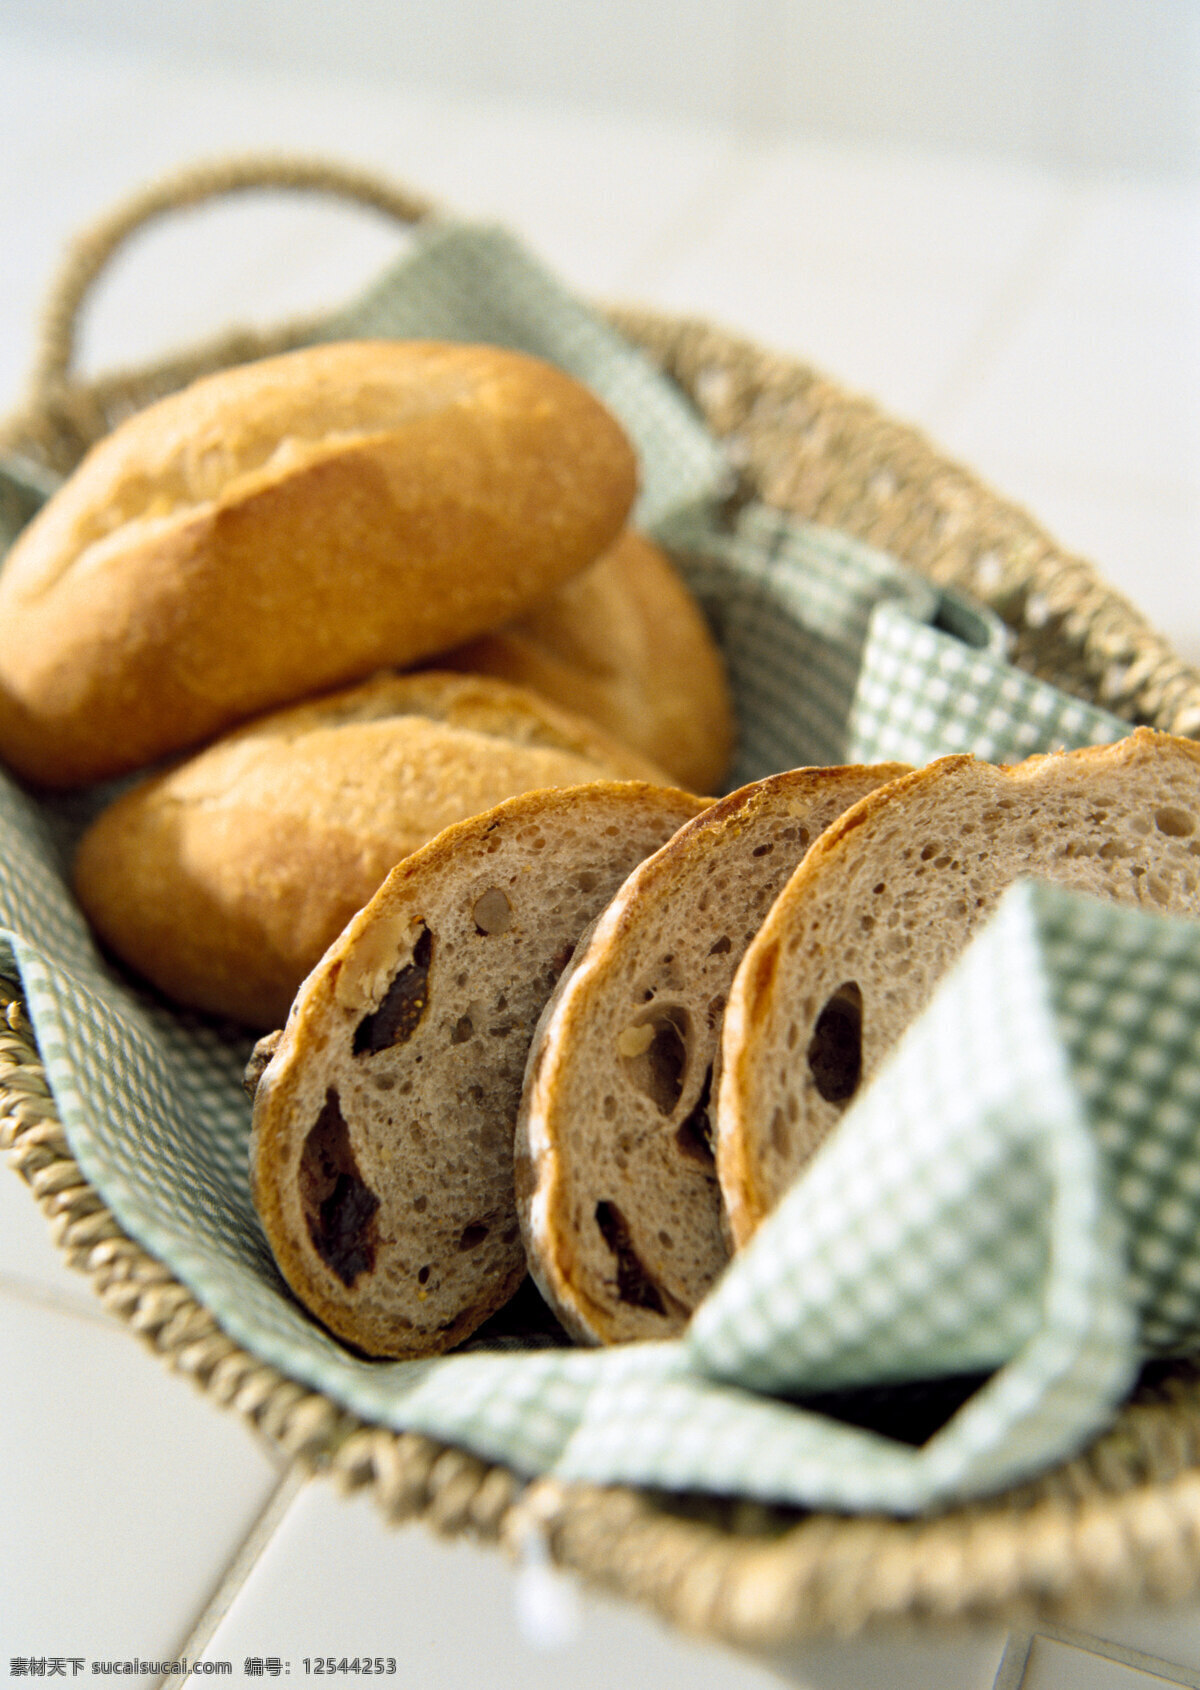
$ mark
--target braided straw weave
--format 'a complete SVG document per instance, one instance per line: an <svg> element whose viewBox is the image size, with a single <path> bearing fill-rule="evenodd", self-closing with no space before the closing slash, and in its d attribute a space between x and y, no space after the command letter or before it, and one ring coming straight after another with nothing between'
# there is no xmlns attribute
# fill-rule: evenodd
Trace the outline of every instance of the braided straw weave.
<svg viewBox="0 0 1200 1690"><path fill-rule="evenodd" d="M883 1622L1076 1620L1115 1602L1178 1600L1200 1592L1200 1364L1157 1365L1108 1432L1080 1457L1005 1495L918 1520L839 1516L523 1479L453 1447L369 1425L239 1348L174 1276L123 1232L70 1153L16 988L0 982L0 1146L33 1190L69 1263L88 1275L99 1297L175 1370L188 1375L213 1401L237 1410L284 1454L350 1489L368 1489L389 1521L421 1517L435 1529L518 1546L531 1526L544 1533L558 1563L696 1634L761 1650L819 1636L845 1636ZM1200 678L1086 562L1062 552L1029 515L998 497L913 430L805 366L707 325L634 309L611 309L608 319L688 393L738 465L746 496L847 531L991 605L1013 629L1016 660L1030 670L1133 721L1200 738ZM124 415L202 373L306 339L305 325L235 334L150 369L88 381L72 374L79 314L100 271L138 229L159 215L245 189L284 188L335 194L407 223L436 215L426 200L357 172L303 159L247 159L204 165L156 185L78 239L52 290L31 390L23 409L0 430L0 446L63 474Z"/></svg>

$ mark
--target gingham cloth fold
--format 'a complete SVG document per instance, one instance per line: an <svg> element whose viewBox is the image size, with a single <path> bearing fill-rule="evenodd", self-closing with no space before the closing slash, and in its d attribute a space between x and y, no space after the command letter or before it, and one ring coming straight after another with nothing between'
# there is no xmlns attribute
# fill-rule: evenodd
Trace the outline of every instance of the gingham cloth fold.
<svg viewBox="0 0 1200 1690"><path fill-rule="evenodd" d="M275 1271L249 1197L246 1161L249 1107L239 1084L248 1042L238 1031L172 1012L116 975L98 956L65 882L73 839L101 794L40 804L0 774L0 968L21 981L61 1116L80 1165L128 1232L167 1264L242 1346L369 1419L446 1439L531 1474L548 1472L833 1505L906 1510L991 1488L1057 1457L1104 1422L1144 1355L1199 1342L1194 1207L1200 1182L1190 1148L1200 1102L1194 1034L1197 928L1104 909L1040 889L1014 891L962 964L973 990L939 998L896 1055L906 1127L895 1134L896 1079L867 1092L783 1209L821 1222L808 1230L773 1224L731 1269L683 1342L610 1351L475 1349L427 1363L368 1363L348 1353L297 1307ZM727 654L742 729L738 781L802 763L897 757L916 762L961 749L998 759L1121 737L1127 725L1011 668L999 622L858 543L751 504L730 524L719 515L730 483L721 451L677 392L500 231L453 227L415 236L412 252L360 304L328 322L325 334L429 334L493 340L556 358L605 396L636 438L644 465L639 521L672 548L713 618ZM796 1405L795 1396L965 1368L991 1377L920 1450ZM49 489L45 478L12 460L0 466L0 519L11 536ZM888 1142L872 1163L873 1188L855 1180L854 1143Z"/></svg>
<svg viewBox="0 0 1200 1690"><path fill-rule="evenodd" d="M1200 1222L1200 1147L1179 1122L1181 1103L1193 1129L1200 1069L1200 924L1173 922L1027 881L1012 888L878 1076L700 1309L676 1354L647 1358L645 1372L601 1383L559 1466L564 1476L624 1480L740 1493L839 1508L882 1508L903 1513L992 1490L1072 1451L1103 1426L1132 1381L1142 1349L1200 1339L1200 1260L1186 1242ZM827 1438L828 1419L801 1408L755 1407L752 1432L736 1429L745 1397L809 1397L848 1387L967 1374L987 1379L920 1448L846 1426ZM646 1410L664 1378L670 1381L675 1423ZM703 1459L697 1459L695 1426L705 1425ZM1139 980L1135 1015L1125 981ZM1155 1177L1130 1179L1130 1163Z"/></svg>
<svg viewBox="0 0 1200 1690"><path fill-rule="evenodd" d="M1115 906L1043 883L1014 885L870 1087L694 1317L686 1340L599 1384L559 1465L561 1475L747 1494L846 1509L883 1508L904 1514L994 1490L1075 1451L1109 1420L1144 1356L1197 1348L1200 1331L1200 925ZM762 1400L882 1381L983 1371L987 1379L920 1448ZM647 1408L667 1387L674 1413Z"/></svg>

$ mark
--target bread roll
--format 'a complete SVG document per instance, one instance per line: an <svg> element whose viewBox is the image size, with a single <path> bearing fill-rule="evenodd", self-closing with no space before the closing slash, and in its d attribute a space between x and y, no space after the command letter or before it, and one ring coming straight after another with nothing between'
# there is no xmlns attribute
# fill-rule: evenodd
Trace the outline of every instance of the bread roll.
<svg viewBox="0 0 1200 1690"><path fill-rule="evenodd" d="M510 1298L527 1272L513 1198L513 1132L526 1052L540 1010L579 935L632 867L700 809L702 799L637 783L601 784L526 794L450 829L400 864L309 976L255 1089L251 1164L254 1198L281 1271L301 1301L332 1331L372 1356L437 1354L457 1344Z"/></svg>
<svg viewBox="0 0 1200 1690"><path fill-rule="evenodd" d="M870 768L805 769L774 776L733 793L690 823L630 875L565 974L534 1044L515 1143L518 1208L533 1278L567 1330L584 1341L609 1343L674 1336L712 1285L728 1259L712 1148L713 1066L719 1045L722 1009L739 959L771 902L808 847L827 825L864 794L901 772L899 765Z"/></svg>
<svg viewBox="0 0 1200 1690"><path fill-rule="evenodd" d="M1015 879L1041 878L1109 900L1175 915L1200 915L1200 744L1141 729L1114 745L1032 758L1015 767L996 767L965 755L946 757L865 797L815 844L776 902L738 969L726 1011L718 1110L717 1166L734 1238L745 1243L932 995L939 980Z"/></svg>
<svg viewBox="0 0 1200 1690"><path fill-rule="evenodd" d="M596 559L618 537L636 491L634 453L618 422L575 380L538 359L485 347L426 342L353 342L315 346L219 372L135 414L98 445L18 539L0 576L0 753L19 774L37 783L64 787L127 772L202 741L249 717L390 666L405 667L514 617Z"/></svg>
<svg viewBox="0 0 1200 1690"><path fill-rule="evenodd" d="M593 721L653 760L690 791L716 794L723 786L735 740L732 707L723 660L698 604L664 551L644 537L629 529L608 553L515 623L485 635L439 659L439 666L494 675L527 687Z"/></svg>
<svg viewBox="0 0 1200 1690"><path fill-rule="evenodd" d="M525 790L608 778L666 781L652 764L530 693L489 678L423 672L404 676L381 675L356 687L253 721L189 759L130 788L96 819L79 844L73 877L79 902L101 937L121 959L176 1002L262 1028L280 1026L300 981L397 862L447 826Z"/></svg>

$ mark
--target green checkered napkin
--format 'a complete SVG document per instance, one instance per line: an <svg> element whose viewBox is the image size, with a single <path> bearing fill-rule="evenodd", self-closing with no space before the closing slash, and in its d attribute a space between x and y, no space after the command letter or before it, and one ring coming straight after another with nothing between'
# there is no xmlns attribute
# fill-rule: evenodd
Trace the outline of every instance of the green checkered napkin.
<svg viewBox="0 0 1200 1690"><path fill-rule="evenodd" d="M1200 928L1112 910L1047 889L1017 888L963 961L960 990L942 994L899 1051L885 1087L872 1087L751 1249L731 1269L683 1342L610 1350L475 1348L431 1362L367 1363L353 1356L309 1320L279 1280L250 1202L245 1159L250 1110L239 1083L248 1042L238 1031L172 1012L113 973L100 959L65 886L71 844L98 794L40 805L0 775L0 967L21 981L72 1150L123 1226L174 1271L242 1346L369 1419L450 1440L519 1469L838 1505L908 1509L991 1488L1057 1457L1106 1420L1144 1355L1200 1342L1196 1259L1187 1254L1200 1182L1188 1135L1200 1112L1193 997ZM472 337L528 349L561 362L602 394L636 438L644 463L639 522L671 546L710 614L726 651L742 729L738 782L795 764L888 757L921 762L947 751L973 750L994 760L1121 737L1127 725L1011 668L1000 623L859 544L752 504L730 524L718 517L730 482L720 449L660 375L497 230L445 227L416 237L412 253L325 333ZM963 1370L991 1378L920 1450L787 1401L831 1389ZM12 460L0 466L0 521L13 535L49 489L38 473Z"/></svg>
<svg viewBox="0 0 1200 1690"><path fill-rule="evenodd" d="M1006 661L1007 629L991 611L932 585L891 558L849 537L753 503L728 527L690 516L663 524L658 537L671 548L720 637L739 710L740 745L734 785L781 768L841 762L897 761L920 765L939 755L968 751L994 762L1014 761L1037 752L1111 742L1129 733L1129 724L1015 668Z"/></svg>
<svg viewBox="0 0 1200 1690"><path fill-rule="evenodd" d="M1200 1143L1200 926L1115 907L1030 881L1014 887L882 1071L703 1306L675 1354L648 1358L644 1374L601 1383L559 1467L567 1475L711 1489L841 1508L882 1508L904 1513L997 1488L1076 1448L1104 1425L1132 1381L1141 1351L1170 1350L1200 1338ZM773 1400L864 1385L978 1373L988 1377L938 1432L916 1448ZM648 1409L665 1378L687 1435Z"/></svg>

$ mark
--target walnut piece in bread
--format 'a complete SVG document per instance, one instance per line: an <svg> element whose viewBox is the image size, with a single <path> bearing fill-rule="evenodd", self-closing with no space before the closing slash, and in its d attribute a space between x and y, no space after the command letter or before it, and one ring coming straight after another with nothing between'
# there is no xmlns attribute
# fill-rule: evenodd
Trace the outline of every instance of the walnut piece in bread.
<svg viewBox="0 0 1200 1690"><path fill-rule="evenodd" d="M997 767L965 755L946 757L863 798L815 844L773 906L737 971L725 1016L717 1116L717 1168L734 1238L744 1245L930 997L937 983L1011 883L1024 876L1046 879L1111 901L1200 918L1200 744L1142 728L1113 745L1033 757L1015 766Z"/></svg>
<svg viewBox="0 0 1200 1690"><path fill-rule="evenodd" d="M209 739L239 721L390 666L408 666L516 616L601 555L623 528L637 487L635 453L618 422L584 386L548 363L513 351L428 341L358 341L311 346L212 374L133 415L103 439L19 537L0 577L0 755L27 780L67 787L131 771Z"/></svg>
<svg viewBox="0 0 1200 1690"><path fill-rule="evenodd" d="M80 841L74 867L75 894L98 934L121 959L177 1003L228 1016L260 1029L281 1025L299 983L397 862L449 825L523 791L605 778L666 781L656 767L586 723L517 687L486 677L426 672L384 676L248 723L187 760L136 784L100 814Z"/></svg>
<svg viewBox="0 0 1200 1690"><path fill-rule="evenodd" d="M306 980L255 1088L251 1168L255 1201L280 1270L304 1305L335 1334L373 1357L436 1354L457 1344L509 1299L527 1272L513 1196L513 1131L528 1044L541 1009L577 938L633 866L702 809L704 801L682 792L638 783L601 783L525 794L446 830L395 869Z"/></svg>

